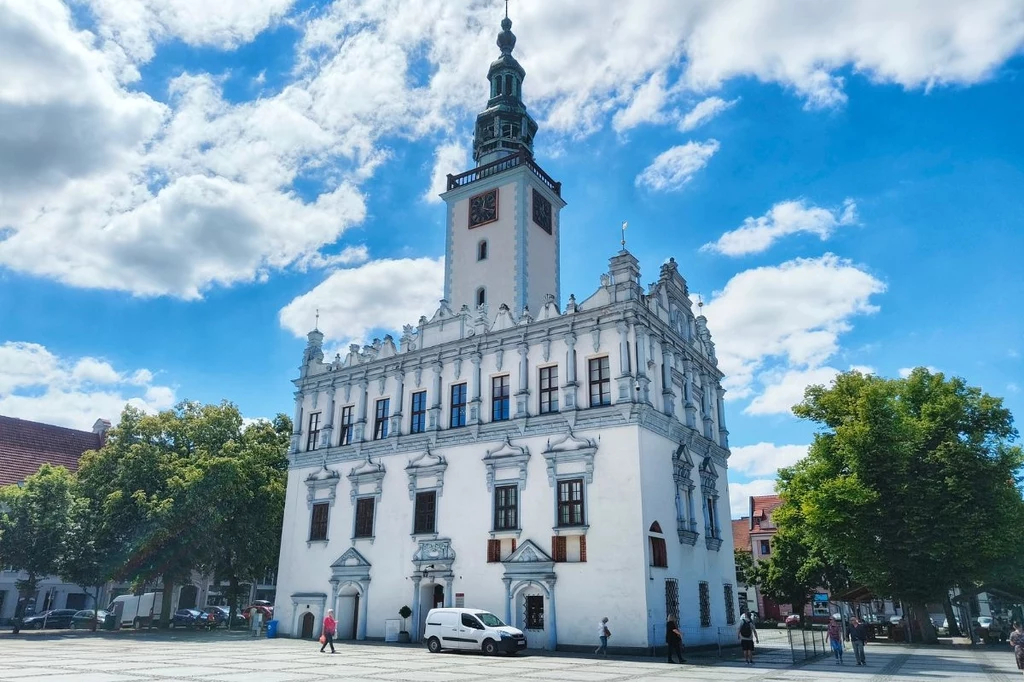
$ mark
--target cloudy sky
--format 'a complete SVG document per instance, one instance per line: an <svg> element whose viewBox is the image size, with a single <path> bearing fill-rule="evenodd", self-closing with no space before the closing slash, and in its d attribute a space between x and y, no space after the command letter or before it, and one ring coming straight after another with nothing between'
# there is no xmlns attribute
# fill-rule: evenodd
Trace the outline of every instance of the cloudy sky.
<svg viewBox="0 0 1024 682"><path fill-rule="evenodd" d="M486 74L504 4L498 0L0 0L0 414L87 428L98 417L115 418L125 402L157 410L184 398L234 401L252 418L291 409L291 384L316 307L331 345L369 339L433 312L441 291L444 211L437 197L445 174L467 170L473 118L486 99ZM528 104L540 124L536 153L542 167L563 183L562 290L582 298L592 291L618 245L620 221L629 220L628 244L652 282L662 261L674 255L693 292L701 293L727 381L734 513L748 494L770 491L775 468L801 457L813 430L788 415L805 388L853 366L892 376L920 364L965 377L1024 413L1024 133L1024 4L1019 0L778 0L650 0L631 2L512 0L511 7Z"/></svg>

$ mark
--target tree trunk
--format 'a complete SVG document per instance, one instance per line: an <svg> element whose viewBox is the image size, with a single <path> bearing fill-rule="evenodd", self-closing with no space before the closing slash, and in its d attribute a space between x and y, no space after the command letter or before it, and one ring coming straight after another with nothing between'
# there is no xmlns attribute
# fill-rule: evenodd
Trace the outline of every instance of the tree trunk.
<svg viewBox="0 0 1024 682"><path fill-rule="evenodd" d="M235 615L237 611L238 579L236 575L232 574L230 578L229 587L229 630L234 625Z"/></svg>
<svg viewBox="0 0 1024 682"><path fill-rule="evenodd" d="M943 601L943 607L947 622L949 635L952 637L956 637L963 636L957 624L957 620L948 591L947 591L945 599Z"/></svg>
<svg viewBox="0 0 1024 682"><path fill-rule="evenodd" d="M99 604L98 600L101 587L96 585L94 593L92 594L94 602L93 609L97 617L92 619L91 626L91 631L96 632L98 625L97 621L98 619Z"/></svg>
<svg viewBox="0 0 1024 682"><path fill-rule="evenodd" d="M934 644L938 643L938 639L937 634L929 616L926 606L924 602L910 602L910 616L912 619L910 623L911 633L911 641L916 641L927 644Z"/></svg>
<svg viewBox="0 0 1024 682"><path fill-rule="evenodd" d="M161 629L168 629L172 615L172 602L173 592L175 585L174 578L166 575L163 578L163 591L161 605L161 613L159 623Z"/></svg>

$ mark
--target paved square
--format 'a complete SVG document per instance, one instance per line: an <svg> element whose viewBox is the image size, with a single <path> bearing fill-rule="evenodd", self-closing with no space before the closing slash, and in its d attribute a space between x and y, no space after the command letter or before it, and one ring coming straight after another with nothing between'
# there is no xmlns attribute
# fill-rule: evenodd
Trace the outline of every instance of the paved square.
<svg viewBox="0 0 1024 682"><path fill-rule="evenodd" d="M690 664L672 666L659 659L611 656L603 659L587 654L524 654L512 658L450 653L434 655L417 646L398 646L376 643L338 644L338 655L320 654L318 643L286 639L256 640L235 633L31 633L15 637L7 632L0 634L0 682L40 682L44 681L109 682L187 680L198 682L302 682L340 679L414 682L494 680L559 681L692 680L710 682L733 680L756 682L842 680L861 682L913 682L947 680L1007 682L1021 679L1009 647L988 648L918 647L883 644L868 645L868 667L854 667L851 652L842 668L827 657L793 666L786 651L764 651L753 668L734 658L719 660L713 652L689 656Z"/></svg>

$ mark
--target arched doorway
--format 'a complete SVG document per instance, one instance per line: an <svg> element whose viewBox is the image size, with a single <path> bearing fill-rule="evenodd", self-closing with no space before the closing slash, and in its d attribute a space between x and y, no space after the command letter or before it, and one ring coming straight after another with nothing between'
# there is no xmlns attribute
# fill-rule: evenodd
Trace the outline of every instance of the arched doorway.
<svg viewBox="0 0 1024 682"><path fill-rule="evenodd" d="M343 640L353 640L357 638L359 618L360 601L361 597L360 592L354 584L350 583L339 589L336 614L337 622L337 638Z"/></svg>
<svg viewBox="0 0 1024 682"><path fill-rule="evenodd" d="M538 583L526 582L514 596L514 604L513 625L523 631L527 639L527 647L533 649L544 649L548 647L549 642L548 623L547 590Z"/></svg>
<svg viewBox="0 0 1024 682"><path fill-rule="evenodd" d="M302 622L300 638L305 639L312 639L313 637L315 622L315 618L313 614L307 611L302 617L301 622Z"/></svg>

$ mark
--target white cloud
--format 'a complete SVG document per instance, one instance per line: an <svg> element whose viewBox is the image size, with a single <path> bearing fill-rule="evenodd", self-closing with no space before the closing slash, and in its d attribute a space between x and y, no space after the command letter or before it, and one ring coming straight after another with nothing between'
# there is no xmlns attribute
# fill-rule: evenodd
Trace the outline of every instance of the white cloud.
<svg viewBox="0 0 1024 682"><path fill-rule="evenodd" d="M711 139L703 143L693 142L673 147L658 155L654 160L636 179L636 185L658 191L672 191L681 189L699 171L706 166L711 157L719 150L718 140Z"/></svg>
<svg viewBox="0 0 1024 682"><path fill-rule="evenodd" d="M729 469L751 476L765 476L774 475L779 468L791 466L807 455L808 445L777 445L766 442L761 442L754 445L744 446L732 446L729 461Z"/></svg>
<svg viewBox="0 0 1024 682"><path fill-rule="evenodd" d="M434 162L430 185L423 197L424 201L434 204L443 203L439 195L447 191L447 174L457 175L471 168L471 154L466 144L449 141L440 145L435 149Z"/></svg>
<svg viewBox="0 0 1024 682"><path fill-rule="evenodd" d="M302 267L365 216L360 186L390 155L383 140L437 138L482 108L487 96L482 74L495 55L498 10L489 4L442 1L348 0L297 13L291 0L87 0L96 35L76 30L66 5L56 0L0 4L0 131L0 256L1 266L73 285L194 299L213 287L260 280L283 268ZM1024 44L1024 7L1013 0L941 1L930 3L926 14L914 0L867 0L834 8L805 0L771 4L705 0L680 7L675 0L613 5L597 12L584 0L545 3L534 0L517 5L514 18L521 41L516 54L527 70L526 95L552 148L611 123L621 129L646 121L676 124L679 116L662 111L683 94L708 93L731 77L751 77L789 87L816 106L844 100L839 73L849 70L909 88L983 81ZM125 87L165 41L230 50L284 20L301 32L291 82L253 102L228 102L222 95L222 78L200 73L183 75L169 83L167 104ZM670 149L637 182L656 188L678 188L715 153L707 144Z"/></svg>
<svg viewBox="0 0 1024 682"><path fill-rule="evenodd" d="M1006 388L1006 392L1010 394L1015 394L1019 392L1020 388L1016 383L1011 382L1007 384Z"/></svg>
<svg viewBox="0 0 1024 682"><path fill-rule="evenodd" d="M906 378L910 376L910 375L916 367L906 367L898 369L898 375L902 378ZM940 370L932 366L925 366L925 369L930 373L934 374L939 372Z"/></svg>
<svg viewBox="0 0 1024 682"><path fill-rule="evenodd" d="M702 251L711 251L731 256L737 256L763 252L779 239L792 234L809 233L816 235L824 242L838 227L856 224L856 203L851 199L846 199L842 207L831 210L811 205L802 199L777 203L764 215L756 218L747 217L741 227L725 233L715 242L704 244Z"/></svg>
<svg viewBox="0 0 1024 682"><path fill-rule="evenodd" d="M116 423L126 402L150 413L171 407L176 401L174 388L152 384L153 373L146 369L120 373L108 361L90 357L75 359L59 357L40 344L9 341L0 345L0 414L30 420L88 430L98 418L106 418Z"/></svg>
<svg viewBox="0 0 1024 682"><path fill-rule="evenodd" d="M732 518L737 519L749 515L749 497L775 494L775 479L757 479L743 483L729 482L729 494Z"/></svg>
<svg viewBox="0 0 1024 682"><path fill-rule="evenodd" d="M690 131L706 123L721 113L735 105L738 101L738 99L728 101L716 96L712 96L701 101L692 108L682 119L679 125L680 130L685 132Z"/></svg>
<svg viewBox="0 0 1024 682"><path fill-rule="evenodd" d="M816 384L827 385L839 374L839 370L828 366L805 369L796 369L760 377L765 387L762 393L754 398L744 410L744 413L754 415L781 414L790 414L793 406L803 401L805 387Z"/></svg>
<svg viewBox="0 0 1024 682"><path fill-rule="evenodd" d="M436 309L443 292L443 259L418 258L414 259L384 259L371 261L361 266L337 270L309 292L294 299L279 312L281 326L302 338L310 329L318 308L320 315L319 328L329 340L339 345L366 341L367 334L373 331L396 331L406 324L415 324L421 315L429 314Z"/></svg>
<svg viewBox="0 0 1024 682"><path fill-rule="evenodd" d="M830 254L814 259L796 259L777 266L769 266L743 271L730 279L722 291L716 293L704 308L710 328L716 339L719 367L726 376L724 384L733 399L749 396L753 391L754 378L769 361L780 362L791 369L812 369L821 367L837 350L840 335L850 329L852 317L877 312L870 297L885 291L884 283L849 262ZM787 400L786 392L781 389L776 395Z"/></svg>
<svg viewBox="0 0 1024 682"><path fill-rule="evenodd" d="M154 43L177 38L190 45L231 49L249 41L285 14L295 0L164 0L85 0L95 15L103 35L120 43L133 58L147 62L154 54Z"/></svg>

